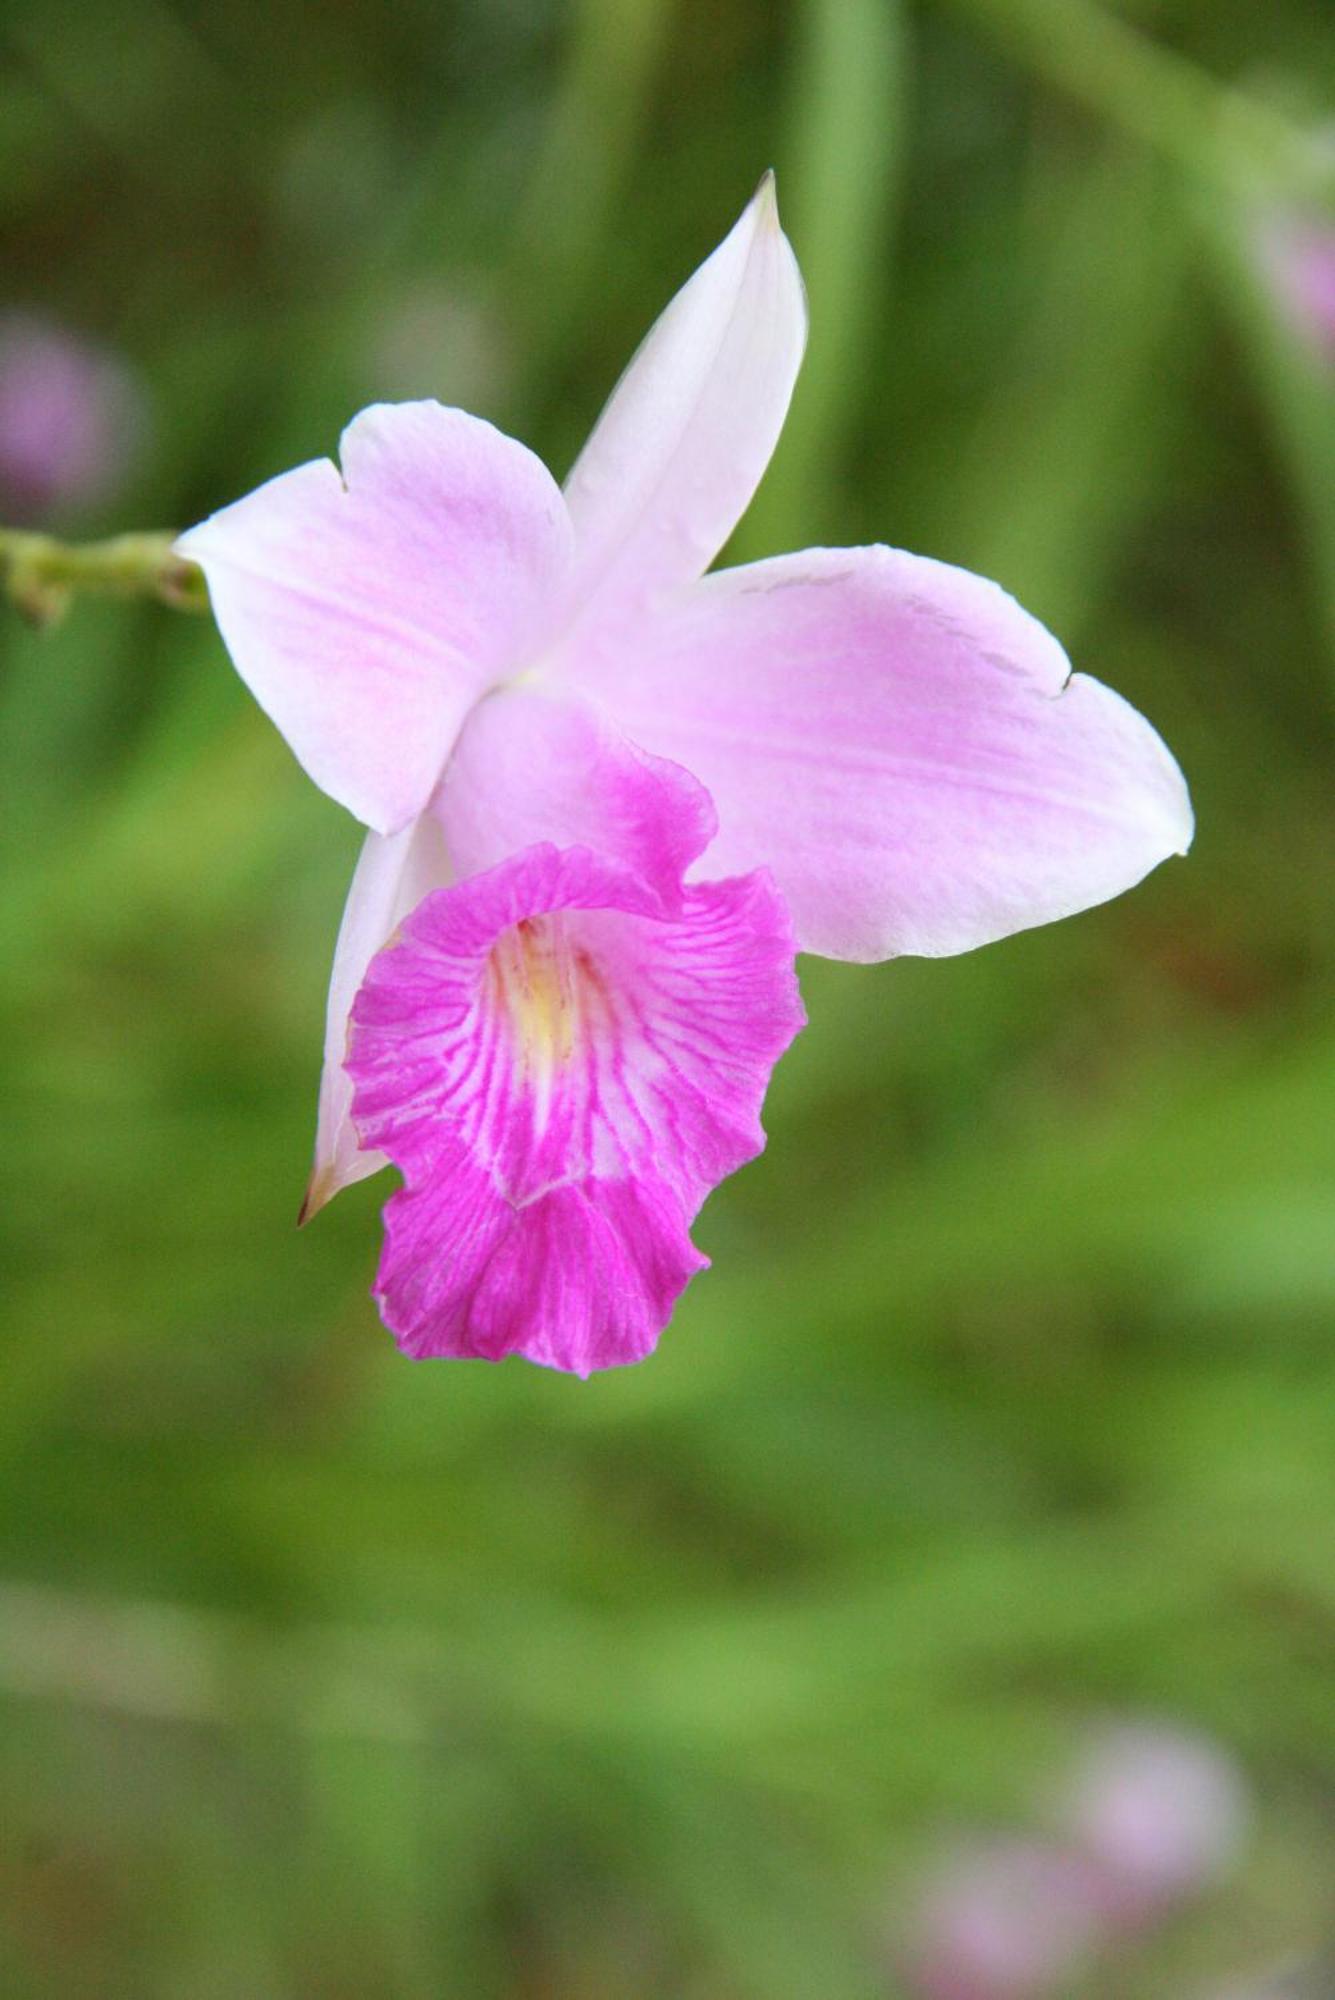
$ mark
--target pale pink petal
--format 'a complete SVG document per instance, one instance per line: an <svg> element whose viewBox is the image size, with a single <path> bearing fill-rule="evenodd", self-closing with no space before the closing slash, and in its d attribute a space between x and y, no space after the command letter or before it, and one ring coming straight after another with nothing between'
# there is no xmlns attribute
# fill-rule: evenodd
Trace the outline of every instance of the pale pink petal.
<svg viewBox="0 0 1335 2000"><path fill-rule="evenodd" d="M619 661L588 669L583 680L645 749L683 763L709 788L721 831L700 865L712 874L770 865L792 911L800 948L864 962L902 953L950 954L1092 906L1126 889L1192 839L1191 809L1181 772L1151 725L1109 688L1070 669L1060 645L996 585L948 565L886 548L810 551L712 575L641 632Z"/></svg>
<svg viewBox="0 0 1335 2000"><path fill-rule="evenodd" d="M565 493L578 540L572 596L576 622L563 648L571 657L611 641L668 590L698 578L715 557L745 509L767 465L786 415L806 338L805 298L795 259L779 223L772 176L768 176L733 230L670 303L633 357L568 479Z"/></svg>
<svg viewBox="0 0 1335 2000"><path fill-rule="evenodd" d="M801 1022L787 912L764 874L689 890L678 915L666 916L654 891L587 849L542 845L428 898L403 924L399 940L374 960L354 1005L348 1062L360 1135L402 1169L407 1187L391 1200L377 1292L386 1321L409 1354L500 1357L511 1352L580 1373L640 1357L653 1345L679 1291L702 1262L686 1231L708 1190L763 1147L759 1110L771 1068Z"/></svg>
<svg viewBox="0 0 1335 2000"><path fill-rule="evenodd" d="M528 846L545 841L561 846L584 845L631 870L667 903L680 901L683 874L712 839L717 824L711 801L697 781L679 766L650 756L628 741L599 707L551 688L530 684L499 689L479 703L467 720L433 808L444 829L455 875L461 878L492 866Z"/></svg>
<svg viewBox="0 0 1335 2000"><path fill-rule="evenodd" d="M385 1155L362 1149L352 1119L352 1085L344 1067L350 1007L372 956L389 940L400 920L431 891L447 884L452 877L444 836L434 819L424 815L394 836L367 834L349 891L337 939L327 1002L325 1040L313 1168L299 1220L305 1224L341 1190L385 1166Z"/></svg>
<svg viewBox="0 0 1335 2000"><path fill-rule="evenodd" d="M342 434L342 476L330 460L313 461L271 481L182 536L178 550L204 568L218 624L238 670L316 782L376 831L394 833L420 811L434 789L465 715L479 694L525 662L544 640L571 561L571 529L561 496L539 459L483 421L428 401L365 409Z"/></svg>

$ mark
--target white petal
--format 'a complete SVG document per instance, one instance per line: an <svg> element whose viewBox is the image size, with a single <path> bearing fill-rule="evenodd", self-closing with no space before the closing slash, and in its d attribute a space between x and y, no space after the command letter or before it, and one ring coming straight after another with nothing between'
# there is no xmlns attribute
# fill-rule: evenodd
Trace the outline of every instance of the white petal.
<svg viewBox="0 0 1335 2000"><path fill-rule="evenodd" d="M565 491L577 542L572 594L575 621L562 653L606 642L666 591L699 577L724 544L757 487L783 426L806 339L806 301L795 258L779 223L772 176L768 175L733 230L670 303L632 359L570 475Z"/></svg>
<svg viewBox="0 0 1335 2000"><path fill-rule="evenodd" d="M1090 907L1125 890L1192 839L1191 807L1180 769L1151 725L1108 687L1071 669L1059 643L997 585L940 562L884 548L810 550L711 575L584 682L606 699L627 735L655 755L680 762L710 789L720 827L698 870L708 876L769 865L789 901L801 949L852 960L954 953Z"/></svg>
<svg viewBox="0 0 1335 2000"><path fill-rule="evenodd" d="M315 461L276 478L182 536L177 548L204 569L217 622L238 670L318 785L378 832L394 833L424 808L472 701L527 660L549 635L570 560L571 532L562 497L539 459L485 422L430 402L365 409L342 438L342 478L330 460Z"/></svg>
<svg viewBox="0 0 1335 2000"><path fill-rule="evenodd" d="M352 880L336 944L328 997L323 1071L321 1079L314 1165L300 1220L306 1222L338 1192L387 1164L382 1154L361 1150L351 1116L352 1086L344 1068L350 1009L371 958L385 945L403 918L432 890L448 885L451 875L443 834L435 820L425 815L393 836L368 834Z"/></svg>

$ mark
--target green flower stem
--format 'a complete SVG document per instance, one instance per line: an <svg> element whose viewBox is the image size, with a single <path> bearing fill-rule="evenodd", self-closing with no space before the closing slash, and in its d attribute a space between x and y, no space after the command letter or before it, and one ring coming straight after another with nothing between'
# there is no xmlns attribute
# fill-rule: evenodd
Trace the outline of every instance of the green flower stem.
<svg viewBox="0 0 1335 2000"><path fill-rule="evenodd" d="M47 625L62 617L75 593L131 597L152 597L178 609L208 613L209 603L202 571L173 552L174 532L132 532L91 543L71 544L42 533L0 527L0 590L20 613L35 625Z"/></svg>

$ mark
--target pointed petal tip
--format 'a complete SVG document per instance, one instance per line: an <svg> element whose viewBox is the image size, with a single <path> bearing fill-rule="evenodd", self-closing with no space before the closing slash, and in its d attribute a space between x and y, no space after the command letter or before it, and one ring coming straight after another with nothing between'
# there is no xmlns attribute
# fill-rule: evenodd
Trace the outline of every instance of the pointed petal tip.
<svg viewBox="0 0 1335 2000"><path fill-rule="evenodd" d="M766 169L762 175L752 199L752 204L759 224L767 224L775 228L780 227L777 197L777 182L773 167Z"/></svg>
<svg viewBox="0 0 1335 2000"><path fill-rule="evenodd" d="M297 1228L304 1228L332 1198L338 1190L337 1179L326 1165L313 1171L303 1198L297 1219Z"/></svg>

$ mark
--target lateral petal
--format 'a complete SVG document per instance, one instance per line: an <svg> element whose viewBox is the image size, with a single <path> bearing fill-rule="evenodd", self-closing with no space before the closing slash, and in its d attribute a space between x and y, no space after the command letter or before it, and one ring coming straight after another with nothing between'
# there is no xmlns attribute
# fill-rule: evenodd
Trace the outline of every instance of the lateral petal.
<svg viewBox="0 0 1335 2000"><path fill-rule="evenodd" d="M238 670L316 783L377 832L394 834L425 807L469 707L485 689L526 661L545 639L571 557L572 535L563 500L548 472L530 451L481 420L431 402L370 406L344 430L341 474L330 460L314 461L272 480L181 536L177 548L204 569L217 622Z"/></svg>
<svg viewBox="0 0 1335 2000"><path fill-rule="evenodd" d="M1059 643L996 584L937 561L876 547L806 552L711 575L643 629L623 657L584 676L638 743L693 770L714 797L721 831L700 865L714 874L768 864L791 908L801 949L853 960L954 953L1097 904L1133 885L1162 860L1189 847L1193 823L1186 786L1176 762L1150 724L1107 686L1071 670Z"/></svg>
<svg viewBox="0 0 1335 2000"><path fill-rule="evenodd" d="M630 743L602 708L539 682L496 690L474 708L464 727L432 809L444 830L456 878L488 869L534 843L588 846L650 886L668 907L680 905L683 874L713 838L718 823L707 792L689 772Z"/></svg>
<svg viewBox="0 0 1335 2000"><path fill-rule="evenodd" d="M795 258L779 222L772 175L767 175L738 223L664 310L626 369L567 481L565 493L578 544L570 592L575 618L561 651L574 661L591 647L606 645L668 591L701 576L740 519L768 463L786 415L806 339L806 301Z"/></svg>
<svg viewBox="0 0 1335 2000"><path fill-rule="evenodd" d="M392 837L368 833L349 889L335 949L327 1005L323 1066L320 1086L314 1164L299 1220L304 1224L343 1189L386 1165L383 1154L361 1149L352 1117L352 1085L345 1069L349 1011L371 958L388 942L400 920L430 892L452 879L444 835L435 821L425 815Z"/></svg>

